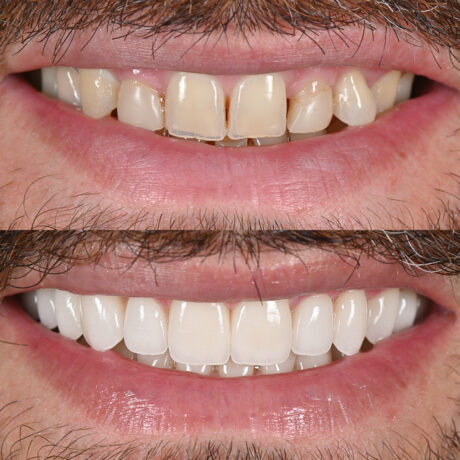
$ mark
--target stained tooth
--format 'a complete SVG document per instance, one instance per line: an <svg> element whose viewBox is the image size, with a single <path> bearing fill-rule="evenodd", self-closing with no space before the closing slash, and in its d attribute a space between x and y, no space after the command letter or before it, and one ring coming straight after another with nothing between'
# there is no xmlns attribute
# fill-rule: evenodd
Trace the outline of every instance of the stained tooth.
<svg viewBox="0 0 460 460"><path fill-rule="evenodd" d="M337 349L346 355L352 355L357 353L360 349L366 334L367 322L367 299L364 291L360 290L348 290L341 294L334 302L334 338L333 342Z"/></svg>
<svg viewBox="0 0 460 460"><path fill-rule="evenodd" d="M333 304L331 299L328 295L322 294L307 297L301 301L294 311L293 316L293 338L292 349L295 354L316 356L326 353L331 347L333 339Z"/></svg>
<svg viewBox="0 0 460 460"><path fill-rule="evenodd" d="M376 103L372 92L369 88L361 72L357 70L352 70L341 76L334 89L334 115L339 119L348 125L352 126L356 126L368 124L374 121L376 116L377 110Z"/></svg>
<svg viewBox="0 0 460 460"><path fill-rule="evenodd" d="M235 377L241 377L253 375L254 371L254 366L234 363L230 358L227 363L217 366L217 370L220 377L226 377L230 378Z"/></svg>
<svg viewBox="0 0 460 460"><path fill-rule="evenodd" d="M80 76L78 70L70 67L57 67L56 72L57 88L58 94L58 98L63 101L76 106L80 106Z"/></svg>
<svg viewBox="0 0 460 460"><path fill-rule="evenodd" d="M295 369L298 370L303 370L317 367L326 365L332 363L332 357L330 351L324 354L316 356L298 355L296 356Z"/></svg>
<svg viewBox="0 0 460 460"><path fill-rule="evenodd" d="M302 91L289 101L289 109L287 119L287 126L290 133L313 133L324 130L330 124L333 114L333 100L332 89L327 83L322 80L315 80L307 83Z"/></svg>
<svg viewBox="0 0 460 460"><path fill-rule="evenodd" d="M160 130L164 128L164 111L162 106L161 97L157 91L140 82L131 80L126 80L121 83L119 94L117 110L118 120L127 124L152 131Z"/></svg>
<svg viewBox="0 0 460 460"><path fill-rule="evenodd" d="M117 106L118 99L119 85L115 77L108 71L104 69L80 69L80 76L81 103L83 112L92 118L99 119L109 115Z"/></svg>
<svg viewBox="0 0 460 460"><path fill-rule="evenodd" d="M38 310L38 299L37 292L39 291L33 290L35 291L30 291L26 292L21 295L22 303L26 311L33 319L37 320L39 319Z"/></svg>
<svg viewBox="0 0 460 460"><path fill-rule="evenodd" d="M148 298L131 298L128 300L124 323L124 338L127 348L133 352L145 355L160 355L166 352L167 348L167 317L162 307L154 299Z"/></svg>
<svg viewBox="0 0 460 460"><path fill-rule="evenodd" d="M290 141L302 140L305 139L317 137L327 134L327 130L323 130L313 133L289 133L289 137Z"/></svg>
<svg viewBox="0 0 460 460"><path fill-rule="evenodd" d="M193 365L181 363L176 363L175 368L177 369L176 370L188 372L196 373L204 375L209 375L211 374L213 370L213 366L209 365Z"/></svg>
<svg viewBox="0 0 460 460"><path fill-rule="evenodd" d="M277 364L287 360L290 352L292 336L291 313L287 299L278 301L249 301L240 303L232 312L231 317L232 324L231 355L233 361L238 364L265 365Z"/></svg>
<svg viewBox="0 0 460 460"><path fill-rule="evenodd" d="M174 366L174 362L171 358L169 353L167 352L160 355L142 355L138 354L137 359L140 363L154 367L159 368L168 369L172 369Z"/></svg>
<svg viewBox="0 0 460 460"><path fill-rule="evenodd" d="M214 365L223 364L228 360L230 353L230 315L227 307L218 303L203 303L179 301L173 301L170 308L168 334L169 349L172 359L177 362L193 365L209 364Z"/></svg>
<svg viewBox="0 0 460 460"><path fill-rule="evenodd" d="M123 339L123 329L125 310L125 302L121 297L111 296L82 296L81 300L83 331L85 339L92 348L99 351L104 351L114 347Z"/></svg>
<svg viewBox="0 0 460 460"><path fill-rule="evenodd" d="M289 137L287 133L287 132L282 135L283 136L275 137L265 137L252 139L254 145L258 146L262 146L275 145L287 142L289 141Z"/></svg>
<svg viewBox="0 0 460 460"><path fill-rule="evenodd" d="M81 296L73 294L72 293L60 290L55 290L55 303L57 324L61 335L73 340L80 338L83 332L82 328L81 309Z"/></svg>
<svg viewBox="0 0 460 460"><path fill-rule="evenodd" d="M229 121L228 136L232 139L247 138L278 137L283 135L286 130L286 116L287 106L285 82L281 75L277 74L267 74L249 76L242 79L233 90L230 102L229 113Z"/></svg>
<svg viewBox="0 0 460 460"><path fill-rule="evenodd" d="M57 327L57 323L54 297L55 293L55 289L41 289L37 291L37 301L38 315L41 323L46 327L50 329L53 329Z"/></svg>
<svg viewBox="0 0 460 460"><path fill-rule="evenodd" d="M412 326L414 323L419 305L420 305L420 297L413 291L404 289L400 289L400 302L398 312L393 331L394 333L399 332L408 328Z"/></svg>
<svg viewBox="0 0 460 460"><path fill-rule="evenodd" d="M368 322L366 336L369 341L373 344L390 336L393 330L400 303L399 294L399 289L395 288L384 290L377 296L368 301Z"/></svg>
<svg viewBox="0 0 460 460"><path fill-rule="evenodd" d="M377 113L381 113L391 108L395 103L397 92L398 87L401 75L401 71L390 71L380 78L372 87L372 92L376 101Z"/></svg>
<svg viewBox="0 0 460 460"><path fill-rule="evenodd" d="M48 96L53 98L57 98L58 96L57 72L57 67L48 67L46 68L42 68L41 70L42 92Z"/></svg>
<svg viewBox="0 0 460 460"><path fill-rule="evenodd" d="M246 147L248 144L248 139L246 138L233 140L227 137L224 138L224 139L220 141L216 141L215 144L216 146L227 147Z"/></svg>
<svg viewBox="0 0 460 460"><path fill-rule="evenodd" d="M399 81L396 98L395 105L405 101L410 99L412 92L415 75L411 73L404 73L401 77Z"/></svg>
<svg viewBox="0 0 460 460"><path fill-rule="evenodd" d="M188 138L194 137L199 139L212 141L225 139L226 131L225 108L225 95L222 87L217 79L207 75L181 72L183 73L174 73L169 82L166 94L166 126L170 134L177 137Z"/></svg>
<svg viewBox="0 0 460 460"><path fill-rule="evenodd" d="M288 359L281 363L270 365L264 366L260 366L259 371L260 374L276 374L290 372L294 370L295 363L296 357L294 353L290 353Z"/></svg>

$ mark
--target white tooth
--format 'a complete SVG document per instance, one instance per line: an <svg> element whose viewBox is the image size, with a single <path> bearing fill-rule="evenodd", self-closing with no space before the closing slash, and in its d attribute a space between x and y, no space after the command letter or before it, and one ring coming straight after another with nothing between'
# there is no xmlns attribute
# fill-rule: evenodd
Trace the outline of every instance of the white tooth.
<svg viewBox="0 0 460 460"><path fill-rule="evenodd" d="M393 331L394 333L399 332L408 328L412 326L414 323L419 305L420 305L420 297L413 291L404 289L400 289L400 302L398 312Z"/></svg>
<svg viewBox="0 0 460 460"><path fill-rule="evenodd" d="M160 355L142 355L138 354L137 359L140 363L154 367L159 368L168 369L172 369L174 366L174 362L171 358L169 353L167 352Z"/></svg>
<svg viewBox="0 0 460 460"><path fill-rule="evenodd" d="M374 344L390 336L392 333L398 312L400 300L399 297L399 289L394 288L384 290L377 296L368 301L368 323L366 336L370 343Z"/></svg>
<svg viewBox="0 0 460 460"><path fill-rule="evenodd" d="M334 89L334 115L343 122L351 126L356 126L369 124L375 120L377 109L373 94L369 88L361 72L357 70L352 70L341 76Z"/></svg>
<svg viewBox="0 0 460 460"><path fill-rule="evenodd" d="M394 106L396 98L399 81L400 81L401 73L400 71L390 71L380 78L372 87L372 93L373 93L377 108L377 113L382 113Z"/></svg>
<svg viewBox="0 0 460 460"><path fill-rule="evenodd" d="M227 147L246 147L248 144L248 139L246 138L239 139L233 140L227 137L224 138L224 139L220 141L216 141L215 144L216 146Z"/></svg>
<svg viewBox="0 0 460 460"><path fill-rule="evenodd" d="M260 374L274 374L285 373L293 371L294 369L296 358L295 354L290 353L288 359L283 362L275 364L264 366L260 366L259 371Z"/></svg>
<svg viewBox="0 0 460 460"><path fill-rule="evenodd" d="M412 92L415 75L411 73L404 73L401 77L399 83L396 96L395 105L405 101L410 99Z"/></svg>
<svg viewBox="0 0 460 460"><path fill-rule="evenodd" d="M50 329L53 329L57 327L57 322L55 308L55 303L54 299L55 289L41 289L37 291L37 301L38 313L40 321L44 326Z"/></svg>
<svg viewBox="0 0 460 460"><path fill-rule="evenodd" d="M80 106L80 76L78 70L70 67L57 67L56 74L58 98L63 101L76 106Z"/></svg>
<svg viewBox="0 0 460 460"><path fill-rule="evenodd" d="M287 133L285 133L281 136L277 137L266 137L252 139L255 146L262 146L275 145L287 142L289 141L289 137Z"/></svg>
<svg viewBox="0 0 460 460"><path fill-rule="evenodd" d="M307 83L302 91L289 101L289 109L287 119L287 126L290 133L315 133L323 130L328 127L332 119L333 113L333 100L332 89L327 83L322 80L316 80Z"/></svg>
<svg viewBox="0 0 460 460"><path fill-rule="evenodd" d="M92 118L99 119L109 115L117 106L118 99L119 85L112 73L104 69L80 69L80 80L81 102L83 112Z"/></svg>
<svg viewBox="0 0 460 460"><path fill-rule="evenodd" d="M57 324L61 335L73 340L80 338L83 332L82 328L81 311L81 296L73 294L72 293L60 290L55 290L55 303Z"/></svg>
<svg viewBox="0 0 460 460"><path fill-rule="evenodd" d="M224 304L214 303L203 303L179 301L173 301L170 308L168 334L169 349L172 359L177 362L193 365L200 365L204 364L215 365L227 363L230 353L230 321L228 308Z"/></svg>
<svg viewBox="0 0 460 460"><path fill-rule="evenodd" d="M289 133L289 137L290 141L293 141L307 139L322 136L328 133L327 132L326 130L322 130L314 133Z"/></svg>
<svg viewBox="0 0 460 460"><path fill-rule="evenodd" d="M42 68L41 70L42 92L48 96L54 98L58 98L57 71L57 67L48 67L46 68Z"/></svg>
<svg viewBox="0 0 460 460"><path fill-rule="evenodd" d="M333 339L333 304L331 299L328 295L322 294L307 297L301 301L294 311L293 316L293 340L292 349L294 353L302 355L309 355L314 356L323 354L330 350Z"/></svg>
<svg viewBox="0 0 460 460"><path fill-rule="evenodd" d="M82 319L84 336L89 345L94 349L100 351L105 351L112 348L120 342L123 338L123 329L125 310L125 302L121 297L111 296L82 296L81 302L82 310Z"/></svg>
<svg viewBox="0 0 460 460"><path fill-rule="evenodd" d="M171 135L178 137L187 138L195 137L204 140L212 141L225 139L226 131L225 108L225 96L222 86L218 80L206 74L183 73L174 73L169 82L166 94L166 127Z"/></svg>
<svg viewBox="0 0 460 460"><path fill-rule="evenodd" d="M226 377L230 378L235 377L241 377L253 375L254 371L254 366L234 363L230 358L227 363L217 366L217 370L220 377Z"/></svg>
<svg viewBox="0 0 460 460"><path fill-rule="evenodd" d="M287 299L277 301L249 301L240 303L236 308L232 310L231 317L232 324L231 355L233 361L239 364L262 365L270 365L286 361L290 352L292 337L291 313Z"/></svg>
<svg viewBox="0 0 460 460"><path fill-rule="evenodd" d="M38 310L38 305L37 292L39 292L35 290L33 291L29 291L21 295L22 303L26 311L33 319L37 320L39 319Z"/></svg>
<svg viewBox="0 0 460 460"><path fill-rule="evenodd" d="M123 356L128 359L133 360L137 359L136 358L136 354L130 351L126 346L124 341L122 340L121 342L116 345L113 349L115 352Z"/></svg>
<svg viewBox="0 0 460 460"><path fill-rule="evenodd" d="M118 120L127 124L152 131L160 130L164 128L164 112L161 100L161 97L157 91L140 82L131 80L124 80L121 85L118 97L118 103L117 110Z"/></svg>
<svg viewBox="0 0 460 460"><path fill-rule="evenodd" d="M278 74L266 74L249 76L242 79L233 90L230 102L229 113L229 121L228 136L232 139L247 138L278 137L283 135L286 130L286 116L287 106L285 82L282 76Z"/></svg>
<svg viewBox="0 0 460 460"><path fill-rule="evenodd" d="M127 348L133 352L145 355L160 355L166 352L168 346L167 341L167 317L161 305L151 298L131 298L128 300L124 323L124 338Z"/></svg>
<svg viewBox="0 0 460 460"><path fill-rule="evenodd" d="M193 365L181 363L176 363L175 368L177 369L176 370L188 372L196 373L204 375L209 375L211 374L213 370L213 366L209 365Z"/></svg>
<svg viewBox="0 0 460 460"><path fill-rule="evenodd" d="M332 363L332 357L330 351L322 355L315 356L297 355L296 357L295 370L303 370L317 367L326 365Z"/></svg>
<svg viewBox="0 0 460 460"><path fill-rule="evenodd" d="M348 290L341 294L334 302L334 338L333 342L337 349L346 355L352 355L359 352L365 337L367 325L367 299L364 291L360 290Z"/></svg>

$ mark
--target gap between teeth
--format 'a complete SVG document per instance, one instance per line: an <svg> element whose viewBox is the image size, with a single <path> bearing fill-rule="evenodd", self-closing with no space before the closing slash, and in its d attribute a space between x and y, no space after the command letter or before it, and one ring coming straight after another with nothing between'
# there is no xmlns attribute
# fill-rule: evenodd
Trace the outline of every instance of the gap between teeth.
<svg viewBox="0 0 460 460"><path fill-rule="evenodd" d="M334 301L326 293L304 297L292 308L289 300L263 301L243 301L231 309L224 303L172 301L167 308L154 298L128 298L100 295L82 296L59 290L43 289L23 294L23 305L27 312L49 329L58 328L61 335L74 340L80 340L99 351L113 349L124 356L150 366L169 368L209 375L214 372L223 377L230 377L287 372L325 365L344 356L349 356L413 325L422 304L422 298L413 291L393 288L381 291L377 296L368 299L364 290L350 290L342 292Z"/></svg>
<svg viewBox="0 0 460 460"><path fill-rule="evenodd" d="M120 84L110 71L102 69L76 69L68 67L51 67L42 69L42 91L49 96L57 98L82 109L86 115L97 119L111 115L116 108L119 121L134 126L166 135L211 143L218 146L234 147L271 145L330 133L346 126L361 126L373 122L377 115L410 98L415 75L393 70L386 73L369 88L361 70L346 70L338 79L333 88L321 78L305 81L302 91L287 100L285 82L280 74L249 75L240 79L230 95L226 95L218 78L209 75L180 72L173 73L164 95L139 80L123 80Z"/></svg>

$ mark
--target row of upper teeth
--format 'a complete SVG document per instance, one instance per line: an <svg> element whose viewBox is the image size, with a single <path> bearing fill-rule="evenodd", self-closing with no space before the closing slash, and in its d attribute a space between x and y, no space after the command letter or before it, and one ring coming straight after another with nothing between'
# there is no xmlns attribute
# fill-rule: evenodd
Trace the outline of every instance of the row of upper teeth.
<svg viewBox="0 0 460 460"><path fill-rule="evenodd" d="M24 305L28 311L50 329L58 328L63 336L77 341L82 336L93 349L103 351L117 347L125 354L136 354L140 362L161 367L170 367L175 363L175 368L207 373L216 365L220 374L243 375L253 372L254 365L263 373L270 373L327 364L331 361L332 346L345 356L359 353L365 339L373 344L413 325L422 300L414 291L393 288L384 290L368 300L364 290L349 290L342 293L333 301L329 295L322 294L303 297L293 309L288 300L265 301L244 301L230 309L225 303L205 303L174 301L166 308L153 298L127 298L112 296L82 296L59 290L44 289L24 294ZM124 339L124 352L120 347Z"/></svg>
<svg viewBox="0 0 460 460"><path fill-rule="evenodd" d="M42 68L42 90L48 95L80 107L85 114L94 118L100 118L110 115L116 108L119 121L152 131L167 131L171 136L209 141L213 141L222 146L246 146L250 138L253 145L268 145L321 134L329 127L334 116L346 125L357 126L373 122L378 114L411 97L414 75L393 71L387 72L369 88L362 72L358 70L348 70L341 75L333 88L322 79L308 80L300 92L288 100L286 96L286 86L282 74L253 75L242 78L234 88L230 97L226 97L218 78L208 75L179 72L172 74L164 96L143 82L135 80L124 80L120 83L110 71L102 69L77 69L66 67Z"/></svg>

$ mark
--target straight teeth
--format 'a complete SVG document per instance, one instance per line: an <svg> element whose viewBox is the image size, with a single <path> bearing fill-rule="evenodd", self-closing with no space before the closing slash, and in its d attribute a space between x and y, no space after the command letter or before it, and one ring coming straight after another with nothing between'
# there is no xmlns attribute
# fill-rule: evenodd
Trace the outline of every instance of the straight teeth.
<svg viewBox="0 0 460 460"><path fill-rule="evenodd" d="M422 298L410 290L391 288L367 299L365 290L345 290L333 300L329 295L321 294L295 300L243 301L231 308L224 303L172 301L168 306L153 298L128 298L100 295L82 296L60 290L46 289L29 292L23 295L23 305L30 315L50 329L58 328L61 335L73 340L80 340L99 351L114 350L129 358L154 367L169 368L209 375L214 372L225 377L246 376L256 373L271 374L326 365L335 359L356 354L365 346L372 345L413 325L422 304Z"/></svg>
<svg viewBox="0 0 460 460"><path fill-rule="evenodd" d="M211 143L218 146L239 147L250 145L259 146L283 143L336 131L338 122L343 126L359 126L372 123L377 115L410 98L414 75L393 71L387 72L371 85L367 83L364 73L357 69L344 71L332 86L321 77L310 78L303 82L301 90L291 97L287 97L286 84L281 74L269 74L245 76L238 81L230 93L226 94L218 77L202 74L180 72L172 73L164 95L140 79L124 79L120 83L111 71L100 69L75 69L67 67L42 68L42 91L49 96L57 98L82 109L86 115L98 119L110 115L116 110L119 121L140 128L171 136Z"/></svg>

